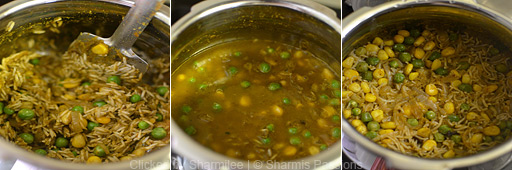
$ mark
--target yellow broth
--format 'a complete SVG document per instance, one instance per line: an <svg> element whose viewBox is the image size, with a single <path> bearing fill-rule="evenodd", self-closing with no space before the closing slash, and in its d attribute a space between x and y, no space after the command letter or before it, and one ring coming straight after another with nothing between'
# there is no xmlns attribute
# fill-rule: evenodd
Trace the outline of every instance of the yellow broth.
<svg viewBox="0 0 512 170"><path fill-rule="evenodd" d="M171 107L172 117L184 131L201 144L215 151L235 158L251 160L289 160L317 154L340 139L341 131L341 117L340 99L341 93L339 73L332 72L327 63L320 60L310 53L287 45L270 41L256 40L244 40L218 45L208 49L192 57L178 68L172 75L171 95L172 99ZM264 67L263 63L269 64L270 68Z"/></svg>

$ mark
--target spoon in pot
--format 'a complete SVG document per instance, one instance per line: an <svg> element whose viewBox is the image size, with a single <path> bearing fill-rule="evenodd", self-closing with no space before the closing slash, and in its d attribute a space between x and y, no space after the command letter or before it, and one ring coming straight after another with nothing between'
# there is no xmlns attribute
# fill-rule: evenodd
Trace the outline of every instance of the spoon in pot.
<svg viewBox="0 0 512 170"><path fill-rule="evenodd" d="M114 59L118 57L126 57L127 63L135 67L143 74L147 71L149 64L133 52L131 48L156 13L163 4L164 0L135 0L135 4L128 12L121 23L117 28L111 37L107 38L100 37L91 33L83 32L71 43L69 49L79 49L87 44L94 44L91 49L91 52L101 57L109 57L107 58L96 58L94 59L105 60Z"/></svg>

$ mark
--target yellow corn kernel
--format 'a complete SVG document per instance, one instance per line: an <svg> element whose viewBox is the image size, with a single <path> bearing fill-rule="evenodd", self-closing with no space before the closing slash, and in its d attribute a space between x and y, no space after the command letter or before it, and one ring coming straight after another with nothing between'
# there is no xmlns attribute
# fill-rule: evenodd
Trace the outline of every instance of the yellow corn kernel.
<svg viewBox="0 0 512 170"><path fill-rule="evenodd" d="M296 154L297 150L297 148L293 146L286 146L283 150L283 155L288 156L294 156Z"/></svg>
<svg viewBox="0 0 512 170"><path fill-rule="evenodd" d="M376 39L375 37L372 43L376 45L380 45L384 42L383 41L380 37L376 37Z"/></svg>
<svg viewBox="0 0 512 170"><path fill-rule="evenodd" d="M367 46L365 47L368 52L372 53L376 53L380 48L376 45L372 44L367 44L369 45L365 45Z"/></svg>
<svg viewBox="0 0 512 170"><path fill-rule="evenodd" d="M448 47L444 49L441 51L441 56L445 57L446 56L450 56L454 54L455 54L455 49L452 47Z"/></svg>
<svg viewBox="0 0 512 170"><path fill-rule="evenodd" d="M384 47L384 51L386 52L389 57L395 57L395 53L394 52L391 48L392 47L386 47L388 46Z"/></svg>
<svg viewBox="0 0 512 170"><path fill-rule="evenodd" d="M354 93L351 91L342 91L342 97L344 97L344 98L352 96Z"/></svg>
<svg viewBox="0 0 512 170"><path fill-rule="evenodd" d="M371 113L372 116L374 121L381 122L384 118L384 114L382 110L378 109L377 110L373 110Z"/></svg>
<svg viewBox="0 0 512 170"><path fill-rule="evenodd" d="M479 116L483 116L481 117L486 121L490 121L492 120L488 117L490 116L486 116L488 115L483 112L479 114L481 115Z"/></svg>
<svg viewBox="0 0 512 170"><path fill-rule="evenodd" d="M76 135L70 140L73 147L79 148L83 148L86 144L85 138L82 134L78 134Z"/></svg>
<svg viewBox="0 0 512 170"><path fill-rule="evenodd" d="M498 127L494 125L490 126L489 126L483 129L483 133L488 136L496 136L500 134L500 130L499 127Z"/></svg>
<svg viewBox="0 0 512 170"><path fill-rule="evenodd" d="M352 113L350 109L347 109L343 111L343 115L345 119L347 119L351 117Z"/></svg>
<svg viewBox="0 0 512 170"><path fill-rule="evenodd" d="M366 82L361 82L361 86L360 84L362 90L363 90L364 93L368 93L372 91L371 90L369 84Z"/></svg>
<svg viewBox="0 0 512 170"><path fill-rule="evenodd" d="M373 73L373 77L377 79L380 78L384 77L385 73L384 69L376 69Z"/></svg>
<svg viewBox="0 0 512 170"><path fill-rule="evenodd" d="M411 114L411 107L407 104L403 105L402 107L405 115L410 116Z"/></svg>
<svg viewBox="0 0 512 170"><path fill-rule="evenodd" d="M383 85L388 84L388 79L384 78L380 78L379 80L378 78L378 83L379 85Z"/></svg>
<svg viewBox="0 0 512 170"><path fill-rule="evenodd" d="M432 61L428 60L424 60L426 61L423 63L425 63L425 67L430 68L431 68L432 64Z"/></svg>
<svg viewBox="0 0 512 170"><path fill-rule="evenodd" d="M405 68L405 72L403 72L407 75L412 71L413 67L413 65L411 64L407 64Z"/></svg>
<svg viewBox="0 0 512 170"><path fill-rule="evenodd" d="M433 84L428 84L425 88L425 92L430 95L433 96L438 94L438 90L436 86Z"/></svg>
<svg viewBox="0 0 512 170"><path fill-rule="evenodd" d="M396 126L395 122L384 122L380 124L381 128L386 129L395 129L396 127Z"/></svg>
<svg viewBox="0 0 512 170"><path fill-rule="evenodd" d="M353 66L354 62L355 59L352 57L347 57L342 63L342 67L345 68L351 68Z"/></svg>
<svg viewBox="0 0 512 170"><path fill-rule="evenodd" d="M360 125L362 126L357 126L356 129L357 131L364 135L367 133L367 127L364 125Z"/></svg>
<svg viewBox="0 0 512 170"><path fill-rule="evenodd" d="M422 37L423 35L425 37L430 35L432 33L428 30L424 30L422 33Z"/></svg>
<svg viewBox="0 0 512 170"><path fill-rule="evenodd" d="M376 96L370 93L367 93L365 96L365 101L370 102L375 102L377 98Z"/></svg>
<svg viewBox="0 0 512 170"><path fill-rule="evenodd" d="M457 87L463 83L459 80L455 80L451 82L451 86L455 88L459 88Z"/></svg>
<svg viewBox="0 0 512 170"><path fill-rule="evenodd" d="M384 45L389 46L393 46L394 44L393 40L386 40L385 42L384 40Z"/></svg>
<svg viewBox="0 0 512 170"><path fill-rule="evenodd" d="M433 102L437 102L437 98L432 96L431 95L428 99L432 101Z"/></svg>
<svg viewBox="0 0 512 170"><path fill-rule="evenodd" d="M409 74L409 79L411 80L415 80L419 75L419 73L417 72L413 72Z"/></svg>
<svg viewBox="0 0 512 170"><path fill-rule="evenodd" d="M419 48L415 48L414 52L414 56L419 59L422 59L425 55L425 51L423 49Z"/></svg>
<svg viewBox="0 0 512 170"><path fill-rule="evenodd" d="M107 124L112 120L108 117L100 117L95 120L98 121L99 123L106 124Z"/></svg>
<svg viewBox="0 0 512 170"><path fill-rule="evenodd" d="M417 47L424 43L425 39L423 36L419 36L415 41L413 45Z"/></svg>
<svg viewBox="0 0 512 170"><path fill-rule="evenodd" d="M480 85L476 84L473 85L473 90L476 92L482 91L482 87Z"/></svg>
<svg viewBox="0 0 512 170"><path fill-rule="evenodd" d="M468 75L467 73L463 75L462 78L462 83L469 83L467 84L471 83L471 79L469 73Z"/></svg>
<svg viewBox="0 0 512 170"><path fill-rule="evenodd" d="M96 54L99 55L106 55L108 52L108 46L106 44L100 43L98 44L93 47L92 47L91 51Z"/></svg>
<svg viewBox="0 0 512 170"><path fill-rule="evenodd" d="M100 158L97 156L91 156L87 159L87 163L90 164L97 163L101 163L102 162L101 158Z"/></svg>
<svg viewBox="0 0 512 170"><path fill-rule="evenodd" d="M129 156L124 156L119 159L122 161L128 161L133 159L133 157Z"/></svg>
<svg viewBox="0 0 512 170"><path fill-rule="evenodd" d="M453 158L455 156L455 152L453 150L449 150L443 154L443 158Z"/></svg>
<svg viewBox="0 0 512 170"><path fill-rule="evenodd" d="M461 76L460 73L456 70L452 70L451 69L450 74L458 78L462 77Z"/></svg>
<svg viewBox="0 0 512 170"><path fill-rule="evenodd" d="M385 134L392 133L395 131L391 129L383 129L379 131L379 135L384 135Z"/></svg>
<svg viewBox="0 0 512 170"><path fill-rule="evenodd" d="M474 134L470 139L471 143L474 144L480 144L482 142L483 136L481 133L476 133L478 134Z"/></svg>
<svg viewBox="0 0 512 170"><path fill-rule="evenodd" d="M347 69L344 71L344 75L347 79L352 80L357 79L359 77L359 73L355 70L351 69Z"/></svg>
<svg viewBox="0 0 512 170"><path fill-rule="evenodd" d="M436 45L434 41L429 41L423 46L423 50L428 51L433 50Z"/></svg>
<svg viewBox="0 0 512 170"><path fill-rule="evenodd" d="M386 51L384 50L379 50L377 54L377 56L381 61L386 60L389 58L389 57Z"/></svg>
<svg viewBox="0 0 512 170"><path fill-rule="evenodd" d="M35 84L39 84L43 81L42 80L36 77L32 78L32 80Z"/></svg>
<svg viewBox="0 0 512 170"><path fill-rule="evenodd" d="M146 151L144 148L139 148L133 151L132 152L133 155L137 157L140 157L145 155Z"/></svg>
<svg viewBox="0 0 512 170"><path fill-rule="evenodd" d="M251 105L251 98L249 96L245 95L241 97L239 102L241 106L247 107Z"/></svg>
<svg viewBox="0 0 512 170"><path fill-rule="evenodd" d="M394 41L399 44L403 43L404 39L405 38L401 35L395 35L394 37Z"/></svg>
<svg viewBox="0 0 512 170"><path fill-rule="evenodd" d="M430 151L436 147L437 147L437 142L434 142L436 141L430 139L430 140L425 141L422 146L422 149L426 151Z"/></svg>
<svg viewBox="0 0 512 170"><path fill-rule="evenodd" d="M466 119L470 121L473 120L477 119L479 116L477 113L474 112L470 112L466 115Z"/></svg>
<svg viewBox="0 0 512 170"><path fill-rule="evenodd" d="M449 114L454 113L455 109L454 107L454 103L450 102L446 102L448 103L445 103L444 107L443 107L447 114Z"/></svg>
<svg viewBox="0 0 512 170"><path fill-rule="evenodd" d="M492 85L487 86L487 92L491 93L497 90L498 86L494 84L490 84Z"/></svg>
<svg viewBox="0 0 512 170"><path fill-rule="evenodd" d="M409 37L410 35L409 31L405 30L400 30L399 29L398 34L403 36L404 37Z"/></svg>
<svg viewBox="0 0 512 170"><path fill-rule="evenodd" d="M361 120L357 119L354 120L353 119L351 123L353 127L364 126L364 124Z"/></svg>
<svg viewBox="0 0 512 170"><path fill-rule="evenodd" d="M442 65L440 60L439 59L435 59L432 64L431 69L431 70L435 70L441 67Z"/></svg>
<svg viewBox="0 0 512 170"><path fill-rule="evenodd" d="M429 136L431 132L429 128L423 127L424 128L420 128L417 132L417 135L423 137L427 137Z"/></svg>
<svg viewBox="0 0 512 170"><path fill-rule="evenodd" d="M353 84L349 85L348 89L351 90L351 91L356 93L360 91L361 89L361 87L359 83L351 83Z"/></svg>
<svg viewBox="0 0 512 170"><path fill-rule="evenodd" d="M186 79L186 76L183 74L179 74L177 77L178 81L182 81Z"/></svg>

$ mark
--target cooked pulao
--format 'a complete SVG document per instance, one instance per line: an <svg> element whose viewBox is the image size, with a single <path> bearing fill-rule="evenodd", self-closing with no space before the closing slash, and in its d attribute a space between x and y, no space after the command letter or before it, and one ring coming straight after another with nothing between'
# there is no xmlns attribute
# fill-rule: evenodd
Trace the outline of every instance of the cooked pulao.
<svg viewBox="0 0 512 170"><path fill-rule="evenodd" d="M71 49L62 55L46 56L30 51L22 51L2 59L0 67L0 135L4 138L23 148L48 157L75 162L90 163L111 162L134 159L160 147L168 145L169 141L169 94L168 90L169 58L163 58L152 60L149 72L153 75L150 79L151 85L142 82L142 74L134 67L123 61L118 61L108 64L91 56L90 47L99 45L94 44L80 49Z"/></svg>

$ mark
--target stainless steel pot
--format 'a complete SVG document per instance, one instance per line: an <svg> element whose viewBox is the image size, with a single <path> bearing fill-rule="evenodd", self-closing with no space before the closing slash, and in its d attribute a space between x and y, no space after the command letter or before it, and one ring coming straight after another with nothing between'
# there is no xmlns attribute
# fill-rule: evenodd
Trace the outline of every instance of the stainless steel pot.
<svg viewBox="0 0 512 170"><path fill-rule="evenodd" d="M351 50L367 42L376 35L387 28L392 28L409 23L430 22L455 26L461 26L472 29L475 34L487 37L499 42L505 49L512 49L511 37L512 35L512 13L510 9L512 2L507 0L485 1L462 0L458 1L450 0L431 0L429 1L391 1L371 8L367 7L359 9L343 20L342 35L342 52L343 58L347 57ZM510 161L510 153L512 150L512 140L509 140L489 150L473 155L459 158L449 159L426 159L409 156L384 148L371 141L359 133L344 119L342 125L343 133L348 136L350 141L357 145L355 148L359 148L359 152L369 152L384 157L388 165L395 168L404 169L450 169L458 167L479 166L486 164L488 168L498 169Z"/></svg>
<svg viewBox="0 0 512 170"><path fill-rule="evenodd" d="M192 55L214 45L241 39L270 39L305 49L321 57L329 63L341 63L341 52L340 21L332 10L311 1L299 0L280 0L266 1L250 0L246 1L226 0L217 0L215 1L204 1L194 6L190 12L171 27L171 72L175 70ZM203 146L188 136L175 122L171 119L171 143L172 151L184 156L198 164L224 163L229 169L271 169L272 164L264 162L262 164L231 158L215 152ZM332 169L341 165L341 142L337 142L324 151L314 156L307 157L288 162L303 166L292 169L310 169L314 168L325 169ZM336 72L341 73L340 65L333 66ZM233 164L237 166L227 166Z"/></svg>
<svg viewBox="0 0 512 170"><path fill-rule="evenodd" d="M43 53L52 53L65 51L71 42L83 31L94 33L104 37L109 37L120 22L133 2L125 0L100 0L96 1L84 0L69 1L59 0L35 0L31 1L14 1L0 7L0 53L0 57L6 57L14 52L28 48ZM0 159L18 159L39 168L50 169L80 169L84 170L97 169L147 169L157 167L169 161L170 146L165 147L147 154L139 159L127 161L97 165L92 165L73 163L43 157L23 149L0 137ZM169 7L163 6L137 41L134 47L138 53L148 58L169 57L170 24Z"/></svg>

